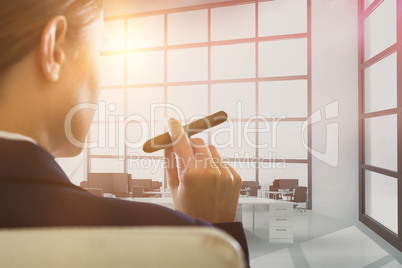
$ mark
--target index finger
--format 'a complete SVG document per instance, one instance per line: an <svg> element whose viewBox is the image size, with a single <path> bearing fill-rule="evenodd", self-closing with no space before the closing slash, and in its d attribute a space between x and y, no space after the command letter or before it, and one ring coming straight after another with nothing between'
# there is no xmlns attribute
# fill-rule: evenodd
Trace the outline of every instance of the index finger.
<svg viewBox="0 0 402 268"><path fill-rule="evenodd" d="M168 120L169 126L168 130L172 141L173 150L176 155L177 164L179 173L183 172L190 168L194 167L195 160L194 159L194 154L192 148L190 144L189 139L183 128L177 120L172 118Z"/></svg>

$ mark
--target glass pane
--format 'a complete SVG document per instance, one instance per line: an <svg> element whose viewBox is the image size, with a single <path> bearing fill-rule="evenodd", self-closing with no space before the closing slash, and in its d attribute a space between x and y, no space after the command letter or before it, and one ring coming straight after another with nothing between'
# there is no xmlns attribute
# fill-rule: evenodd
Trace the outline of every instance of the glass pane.
<svg viewBox="0 0 402 268"><path fill-rule="evenodd" d="M283 116L289 117L307 117L307 80L295 80L293 81L283 81L263 82L259 83L259 114L267 118Z"/></svg>
<svg viewBox="0 0 402 268"><path fill-rule="evenodd" d="M115 86L124 85L124 55L112 55L110 56L102 56L100 59L100 63L102 83L103 86Z"/></svg>
<svg viewBox="0 0 402 268"><path fill-rule="evenodd" d="M159 83L164 83L164 51L156 51L154 52L150 52L130 54L128 56L128 84L136 84Z"/></svg>
<svg viewBox="0 0 402 268"><path fill-rule="evenodd" d="M396 43L396 29L397 25L396 16L396 0L384 0L384 2L380 4L366 20L365 23L365 58L366 60L374 56L392 45Z"/></svg>
<svg viewBox="0 0 402 268"><path fill-rule="evenodd" d="M300 33L307 33L307 0L282 0L280 1L271 1L263 2L259 3L259 36L267 36L291 34Z"/></svg>
<svg viewBox="0 0 402 268"><path fill-rule="evenodd" d="M369 7L374 1L375 0L364 0L364 4L365 8Z"/></svg>
<svg viewBox="0 0 402 268"><path fill-rule="evenodd" d="M298 186L307 186L308 168L308 164L297 164L278 162L280 163L273 163L263 162L265 163L260 163L259 168L259 179L262 189L269 189L269 185L273 185L273 181L276 179L298 179Z"/></svg>
<svg viewBox="0 0 402 268"><path fill-rule="evenodd" d="M94 122L101 122L105 123L106 121L111 122L115 121L124 120L124 89L114 89L110 90L101 90L96 112L94 118Z"/></svg>
<svg viewBox="0 0 402 268"><path fill-rule="evenodd" d="M132 179L151 179L154 181L164 182L164 160L162 159L131 159L133 160L129 160L128 167L128 173L132 175Z"/></svg>
<svg viewBox="0 0 402 268"><path fill-rule="evenodd" d="M207 80L208 78L208 48L204 47L205 48L196 48L177 50L172 50L168 52L168 82L198 81Z"/></svg>
<svg viewBox="0 0 402 268"><path fill-rule="evenodd" d="M123 20L119 20L117 21L108 21L104 23L104 42L102 48L103 51L109 51L124 50L124 41L125 43L124 34L125 31L124 26L124 22Z"/></svg>
<svg viewBox="0 0 402 268"><path fill-rule="evenodd" d="M307 150L303 147L302 138L306 142L307 129L302 129L303 122L294 122L280 121L264 122L259 123L259 143L260 149L259 158L270 159L275 158L279 160L284 159L307 159Z"/></svg>
<svg viewBox="0 0 402 268"><path fill-rule="evenodd" d="M128 94L127 116L137 116L145 120L151 120L151 121L164 119L164 88L158 87L159 88L128 89Z"/></svg>
<svg viewBox="0 0 402 268"><path fill-rule="evenodd" d="M235 170L240 176L243 181L256 181L256 169L258 165L257 163L253 162L248 162L234 161L236 162L230 161L232 162L227 162L230 166L234 168Z"/></svg>
<svg viewBox="0 0 402 268"><path fill-rule="evenodd" d="M216 112L222 110L226 112L230 118L235 119L250 118L256 114L255 103L256 99L255 94L255 83L240 83L236 84L216 84L211 86L211 108L212 112Z"/></svg>
<svg viewBox="0 0 402 268"><path fill-rule="evenodd" d="M245 123L243 122L233 122L229 120L228 121L218 126L211 129L211 144L215 146L218 150L222 157L227 158L234 158L238 159L247 158L254 158L256 155L256 129L255 131L256 125L254 122Z"/></svg>
<svg viewBox="0 0 402 268"><path fill-rule="evenodd" d="M185 86L169 87L167 95L168 104L167 109L168 114L168 118L173 117L182 122L206 116L208 113L208 86L204 85L200 85L196 86Z"/></svg>
<svg viewBox="0 0 402 268"><path fill-rule="evenodd" d="M397 104L397 68L396 53L395 53L375 64L365 70L365 113L371 112L394 108L396 108Z"/></svg>
<svg viewBox="0 0 402 268"><path fill-rule="evenodd" d="M132 157L147 156L164 156L163 150L158 151L153 153L145 153L142 149L144 143L149 139L156 136L165 133L165 125L167 128L167 122L160 123L142 122L132 122L126 126L126 144L127 148L128 156Z"/></svg>
<svg viewBox="0 0 402 268"><path fill-rule="evenodd" d="M238 5L225 7L215 8L211 9L211 40L214 41L236 39L246 38L250 38L255 37L255 4L247 4L243 5Z"/></svg>
<svg viewBox="0 0 402 268"><path fill-rule="evenodd" d="M374 219L379 222L392 231L397 234L398 232L398 221L397 217L398 213L398 207L397 203L398 198L397 189L397 179L390 177L377 173L369 171L365 171L365 213Z"/></svg>
<svg viewBox="0 0 402 268"><path fill-rule="evenodd" d="M396 171L397 169L397 115L390 115L388 116L384 116L366 119L365 122L365 160L366 164Z"/></svg>
<svg viewBox="0 0 402 268"><path fill-rule="evenodd" d="M124 127L122 130L121 127L125 125L117 123L103 124L92 124L90 130L90 141L92 145L90 151L91 155L101 155L118 156L116 155L124 156Z"/></svg>
<svg viewBox="0 0 402 268"><path fill-rule="evenodd" d="M224 79L250 78L255 77L255 43L250 43L246 44L240 44L211 47L211 76L213 80Z"/></svg>
<svg viewBox="0 0 402 268"><path fill-rule="evenodd" d="M307 39L293 39L289 40L283 40L264 42L259 43L259 76L262 77L290 76L297 75L307 75Z"/></svg>
<svg viewBox="0 0 402 268"><path fill-rule="evenodd" d="M86 163L86 159L87 151L83 150L79 155L75 157L61 158L57 158L55 159L58 164L59 164L70 180L70 181L76 185L79 185L81 181L85 181L87 176L85 171Z"/></svg>
<svg viewBox="0 0 402 268"><path fill-rule="evenodd" d="M124 173L124 160L114 159L101 159L93 158L95 159L91 159L91 168L90 173Z"/></svg>
<svg viewBox="0 0 402 268"><path fill-rule="evenodd" d="M128 49L133 49L151 47L156 47L164 45L164 15L160 16L156 16L137 18L128 20Z"/></svg>
<svg viewBox="0 0 402 268"><path fill-rule="evenodd" d="M168 45L172 45L193 43L208 42L208 10L198 10L196 11L185 12L169 14L168 17Z"/></svg>

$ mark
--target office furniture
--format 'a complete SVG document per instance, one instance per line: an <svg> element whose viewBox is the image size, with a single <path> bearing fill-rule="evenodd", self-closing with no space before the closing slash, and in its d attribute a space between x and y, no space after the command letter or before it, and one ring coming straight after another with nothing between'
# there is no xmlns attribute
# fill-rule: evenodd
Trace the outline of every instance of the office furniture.
<svg viewBox="0 0 402 268"><path fill-rule="evenodd" d="M129 196L131 195L132 183L132 174L128 174L128 188L129 194L128 192Z"/></svg>
<svg viewBox="0 0 402 268"><path fill-rule="evenodd" d="M80 183L80 187L83 188L88 188L88 181L81 181Z"/></svg>
<svg viewBox="0 0 402 268"><path fill-rule="evenodd" d="M275 243L293 243L293 227L288 225L294 221L292 220L293 214L293 204L286 201L280 200L276 200L264 198L255 198L239 197L238 210L236 218L237 221L242 221L242 214L243 206L251 205L253 210L252 223L252 231L255 232L255 206L268 206L269 210L270 222L269 220L270 227L275 227L271 232L270 228L269 237L270 242ZM174 209L174 204L172 198L139 198L131 199L129 198L125 200L147 202L151 203L165 206ZM281 218L274 218L276 219L270 217L283 217ZM286 219L282 218L286 216Z"/></svg>
<svg viewBox="0 0 402 268"><path fill-rule="evenodd" d="M159 189L159 190L157 189L156 191L154 190L155 191L143 192L147 195L154 197L171 197L171 193L169 189Z"/></svg>
<svg viewBox="0 0 402 268"><path fill-rule="evenodd" d="M248 193L248 197L249 196L257 197L257 190L260 189L261 189L261 187L258 182L254 181L243 181L242 184L242 188L243 192Z"/></svg>
<svg viewBox="0 0 402 268"><path fill-rule="evenodd" d="M238 221L242 221L242 210L244 205L252 205L253 212L252 221L253 225L252 230L255 231L255 206L269 206L269 241L273 243L293 243L293 204L289 203L285 201L262 198L240 198L239 201L238 213L236 218Z"/></svg>
<svg viewBox="0 0 402 268"><path fill-rule="evenodd" d="M140 186L143 187L144 191L147 192L152 190L153 189L152 184L152 179L132 179L131 181L131 185L132 187L136 186Z"/></svg>
<svg viewBox="0 0 402 268"><path fill-rule="evenodd" d="M144 190L142 186L132 186L131 196L134 197L145 197L145 195Z"/></svg>
<svg viewBox="0 0 402 268"><path fill-rule="evenodd" d="M75 227L73 228L54 228L8 229L0 230L0 266L4 268L19 267L41 268L45 267L74 268L138 267L158 268L163 267L169 268L192 267L197 268L214 267L241 268L245 267L243 253L239 244L230 236L222 231L216 229L203 227L125 227L113 228L103 227L81 228Z"/></svg>
<svg viewBox="0 0 402 268"><path fill-rule="evenodd" d="M240 190L240 194L244 196L249 196L250 194L250 188L246 187L248 188L245 188Z"/></svg>
<svg viewBox="0 0 402 268"><path fill-rule="evenodd" d="M275 243L293 243L293 204L289 203L275 203L270 205L269 210L269 238L270 242Z"/></svg>
<svg viewBox="0 0 402 268"><path fill-rule="evenodd" d="M262 188L260 187L262 186L259 186L255 187L250 187L250 191L249 196L257 197L258 193L258 189Z"/></svg>
<svg viewBox="0 0 402 268"><path fill-rule="evenodd" d="M270 199L281 200L284 195L291 194L294 192L292 191L287 191L283 190L279 191L261 190L261 192L265 194L265 198L269 197Z"/></svg>
<svg viewBox="0 0 402 268"><path fill-rule="evenodd" d="M153 191L155 191L161 188L162 186L162 182L156 181L152 181L152 187Z"/></svg>
<svg viewBox="0 0 402 268"><path fill-rule="evenodd" d="M129 180L130 176L126 173L88 173L88 188L98 188L102 189L104 193L111 193L119 197L129 197Z"/></svg>
<svg viewBox="0 0 402 268"><path fill-rule="evenodd" d="M297 186L293 194L290 195L290 197L292 202L296 203L297 209L300 210L306 211L305 208L301 208L299 207L299 203L306 203L307 201L307 187L303 186L299 186L298 188Z"/></svg>
<svg viewBox="0 0 402 268"><path fill-rule="evenodd" d="M104 196L103 191L102 189L96 188L85 188L83 189L93 194L94 195L102 197Z"/></svg>
<svg viewBox="0 0 402 268"><path fill-rule="evenodd" d="M284 189L291 190L295 189L298 185L298 179L275 179L273 183L273 189Z"/></svg>
<svg viewBox="0 0 402 268"><path fill-rule="evenodd" d="M269 191L273 192L271 193L269 193L269 198L274 198L279 199L277 198L282 198L282 194L277 194L274 192L287 191L288 194L290 192L288 191L293 191L298 185L298 179L276 179L273 181L273 185L269 186Z"/></svg>
<svg viewBox="0 0 402 268"><path fill-rule="evenodd" d="M141 186L133 186L132 189L131 197L134 198L167 198L171 197L171 192L169 191L151 191L145 192ZM138 201L138 199L135 200Z"/></svg>
<svg viewBox="0 0 402 268"><path fill-rule="evenodd" d="M292 199L294 195L294 191L289 192L285 193L284 193L282 198L282 199L287 200L291 200L291 197ZM283 198L284 197L286 197L286 199Z"/></svg>
<svg viewBox="0 0 402 268"><path fill-rule="evenodd" d="M278 188L275 188L274 185L270 185L269 187L269 191L272 193L269 193L269 198L273 199L277 199L282 198L281 194L277 194L274 192L278 192Z"/></svg>
<svg viewBox="0 0 402 268"><path fill-rule="evenodd" d="M162 191L151 191L145 192L143 187L141 186L133 186L132 189L131 193L131 197L164 197L162 196L166 197L169 195L167 195L168 193L166 192ZM169 193L170 194L170 191Z"/></svg>
<svg viewBox="0 0 402 268"><path fill-rule="evenodd" d="M156 181L151 180L153 179L132 179L130 183L131 187L131 196L134 197L144 197L157 196L161 196L162 194L161 190L162 182ZM143 193L141 195L141 188Z"/></svg>
<svg viewBox="0 0 402 268"><path fill-rule="evenodd" d="M262 190L262 193L265 193L265 198L267 198L267 197L271 199L281 199L282 197L283 192L282 194L282 192L274 191L266 190Z"/></svg>

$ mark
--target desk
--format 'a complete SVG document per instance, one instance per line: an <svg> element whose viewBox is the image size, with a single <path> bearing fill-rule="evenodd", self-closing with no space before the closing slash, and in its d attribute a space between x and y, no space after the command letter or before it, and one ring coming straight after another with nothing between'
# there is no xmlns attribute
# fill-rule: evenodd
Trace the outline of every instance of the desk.
<svg viewBox="0 0 402 268"><path fill-rule="evenodd" d="M159 191L151 191L147 192L144 192L144 194L145 194L156 197L171 197L171 192Z"/></svg>
<svg viewBox="0 0 402 268"><path fill-rule="evenodd" d="M250 194L250 188L244 188L246 189L241 189L240 192L240 194L244 196L244 195L249 196Z"/></svg>
<svg viewBox="0 0 402 268"><path fill-rule="evenodd" d="M293 209L293 204L286 202L282 200L278 200L263 198L257 198L251 197L249 198L240 198L239 201L238 208L238 212L236 218L238 221L242 221L242 206L245 205L252 205L253 207L253 221L252 219L253 225L253 233L255 230L255 206L260 205L267 206L271 207L272 204L291 204Z"/></svg>
<svg viewBox="0 0 402 268"><path fill-rule="evenodd" d="M246 197L240 197L239 200L239 205L259 205L280 204L289 204L293 204L282 200L276 200L264 198ZM145 202L157 204L169 204L174 205L173 200L171 197L164 197L146 198L141 197L137 198L123 198L123 199L131 201Z"/></svg>
<svg viewBox="0 0 402 268"><path fill-rule="evenodd" d="M293 203L281 200L277 200L264 198L239 198L239 204L238 211L236 219L242 221L242 215L243 205L253 205L253 234L255 230L255 205L262 205L269 206L269 241L272 243L293 243Z"/></svg>
<svg viewBox="0 0 402 268"><path fill-rule="evenodd" d="M269 198L269 194L273 194L274 195L274 199L278 199L277 197L278 195L289 194L294 193L294 191L275 191L265 190L261 190L261 193L265 193L265 197L267 197L267 193Z"/></svg>
<svg viewBox="0 0 402 268"><path fill-rule="evenodd" d="M292 225L293 219L293 203L280 200L269 199L265 198L245 197L240 197L238 205L238 212L236 218L237 221L242 221L242 215L243 205L253 205L253 217L252 221L253 225L253 234L255 230L255 206L269 206L270 225L269 236L270 242L293 243L293 229ZM131 201L146 202L166 206L172 208L174 208L173 198L169 197L164 197L160 198L127 198L125 199Z"/></svg>

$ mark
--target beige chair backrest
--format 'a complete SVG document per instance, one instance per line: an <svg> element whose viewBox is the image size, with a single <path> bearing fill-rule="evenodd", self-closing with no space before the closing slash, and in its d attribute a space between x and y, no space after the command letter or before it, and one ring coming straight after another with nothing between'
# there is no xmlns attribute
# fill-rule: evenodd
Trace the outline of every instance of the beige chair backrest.
<svg viewBox="0 0 402 268"><path fill-rule="evenodd" d="M243 254L240 245L231 237L222 231L205 227L124 227L116 228L98 227L88 228L74 227L72 228L41 228L19 229L0 229L0 267L4 268L15 267L44 268L48 267L69 268L139 267L160 268L204 268L225 267L236 268L245 267Z"/></svg>

